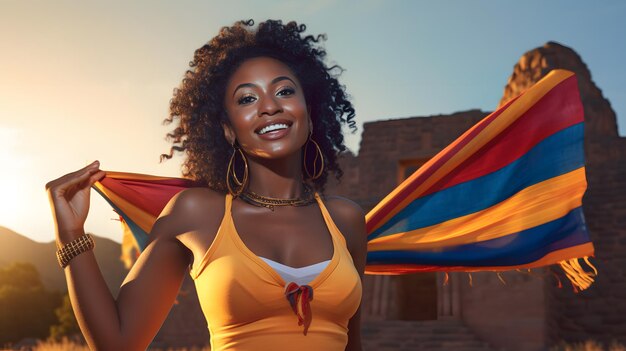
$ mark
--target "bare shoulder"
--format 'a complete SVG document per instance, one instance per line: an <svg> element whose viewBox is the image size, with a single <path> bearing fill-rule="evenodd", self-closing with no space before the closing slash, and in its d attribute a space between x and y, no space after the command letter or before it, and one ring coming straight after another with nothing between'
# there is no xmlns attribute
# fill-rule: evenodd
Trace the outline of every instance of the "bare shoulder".
<svg viewBox="0 0 626 351"><path fill-rule="evenodd" d="M365 223L365 212L360 205L349 199L339 196L324 196L326 206L333 220L345 238L353 257L357 251L362 251L363 247L366 242Z"/></svg>
<svg viewBox="0 0 626 351"><path fill-rule="evenodd" d="M224 195L211 189L203 187L195 187L182 190L171 198L163 209L159 216L155 225L162 222L164 227L168 227L171 230L164 230L153 234L160 235L168 235L171 239L185 233L204 226L208 223L219 222L224 212Z"/></svg>
<svg viewBox="0 0 626 351"><path fill-rule="evenodd" d="M160 216L169 215L177 215L186 214L192 216L198 212L203 211L207 206L214 207L219 204L223 207L224 195L212 189L204 187L194 187L185 189L173 196L163 210Z"/></svg>
<svg viewBox="0 0 626 351"><path fill-rule="evenodd" d="M335 195L324 196L325 203L334 220L338 220L346 222L359 222L363 221L365 217L365 213L361 206L355 202L347 198Z"/></svg>

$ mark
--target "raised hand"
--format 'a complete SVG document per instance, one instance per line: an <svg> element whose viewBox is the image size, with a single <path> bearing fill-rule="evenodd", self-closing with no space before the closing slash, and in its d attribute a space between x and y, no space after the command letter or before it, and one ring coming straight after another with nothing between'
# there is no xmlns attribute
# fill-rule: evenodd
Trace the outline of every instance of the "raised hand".
<svg viewBox="0 0 626 351"><path fill-rule="evenodd" d="M90 189L92 184L104 176L106 172L99 169L99 162L97 161L81 169L64 175L47 183L45 186L49 199L57 235L57 244L63 244L72 240L84 232L84 224L88 214L90 202Z"/></svg>

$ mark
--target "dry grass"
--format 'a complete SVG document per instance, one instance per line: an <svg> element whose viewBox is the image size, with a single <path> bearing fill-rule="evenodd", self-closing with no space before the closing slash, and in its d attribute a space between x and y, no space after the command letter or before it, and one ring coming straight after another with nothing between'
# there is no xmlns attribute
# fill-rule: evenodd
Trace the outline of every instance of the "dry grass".
<svg viewBox="0 0 626 351"><path fill-rule="evenodd" d="M561 343L551 348L550 351L626 351L626 346L615 341L606 347L599 343L591 340L580 343ZM91 351L86 345L64 338L61 342L45 341L39 341L31 348L23 348L20 350L37 351ZM166 349L150 348L147 351L211 351L209 346L201 348L197 347L187 348L170 348Z"/></svg>
<svg viewBox="0 0 626 351"><path fill-rule="evenodd" d="M565 343L561 343L554 347L549 350L551 351L626 351L626 346L615 341L610 344L606 348L601 344L592 340L588 340L580 343L570 343L572 344Z"/></svg>
<svg viewBox="0 0 626 351"><path fill-rule="evenodd" d="M64 337L61 342L43 341L39 341L32 350L35 351L90 351L89 347L69 340Z"/></svg>
<svg viewBox="0 0 626 351"><path fill-rule="evenodd" d="M84 344L76 342L66 338L64 338L60 341L38 341L34 346L30 347L25 347L18 350L22 351L90 351L89 347ZM169 348L165 349L155 348L149 348L148 351L211 351L210 347L207 346L202 348L198 347L184 348Z"/></svg>

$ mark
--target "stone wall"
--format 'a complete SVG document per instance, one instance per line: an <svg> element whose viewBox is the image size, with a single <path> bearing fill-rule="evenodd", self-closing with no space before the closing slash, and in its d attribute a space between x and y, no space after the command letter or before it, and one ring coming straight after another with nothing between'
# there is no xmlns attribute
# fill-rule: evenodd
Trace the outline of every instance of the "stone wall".
<svg viewBox="0 0 626 351"><path fill-rule="evenodd" d="M524 351L543 350L547 344L547 304L545 291L546 285L552 283L545 279L545 269L533 269L530 274L516 271L508 271L500 273L500 277L494 272L479 272L471 273L472 285L469 285L469 273L457 273L462 275L462 318L469 327L479 336L494 346L508 350Z"/></svg>
<svg viewBox="0 0 626 351"><path fill-rule="evenodd" d="M548 286L546 297L550 307L548 311L548 339L551 344L563 340L574 342L591 338L606 343L614 339L626 343L626 138L618 137L616 117L609 102L592 80L590 72L580 57L571 49L555 42L548 42L543 46L525 53L516 65L507 85L501 102L503 103L540 79L551 70L558 68L567 69L576 73L585 113L585 148L588 189L583 199L583 207L592 240L596 250L596 258L591 260L599 270L599 274L592 288L576 294L564 279L565 289L556 289L553 284Z"/></svg>

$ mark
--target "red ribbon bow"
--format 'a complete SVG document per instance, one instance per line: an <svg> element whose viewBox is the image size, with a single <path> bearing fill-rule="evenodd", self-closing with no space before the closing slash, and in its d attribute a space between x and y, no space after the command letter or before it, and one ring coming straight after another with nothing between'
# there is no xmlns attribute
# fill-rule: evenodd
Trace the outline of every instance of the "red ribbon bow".
<svg viewBox="0 0 626 351"><path fill-rule="evenodd" d="M311 313L309 301L313 300L313 290L311 286L307 285L299 285L294 282L290 282L285 289L285 295L292 309L298 318L298 325L304 325L303 333L306 335L311 321Z"/></svg>

